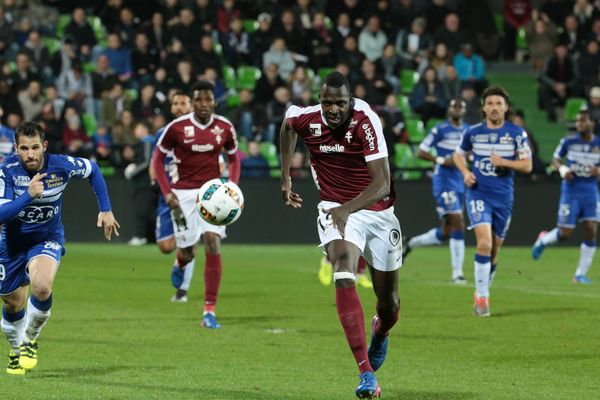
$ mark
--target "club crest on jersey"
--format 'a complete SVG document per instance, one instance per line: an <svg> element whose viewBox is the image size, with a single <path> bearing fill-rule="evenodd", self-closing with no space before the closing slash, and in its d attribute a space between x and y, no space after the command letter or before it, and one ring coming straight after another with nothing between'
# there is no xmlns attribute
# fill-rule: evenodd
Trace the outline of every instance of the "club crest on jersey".
<svg viewBox="0 0 600 400"><path fill-rule="evenodd" d="M491 133L489 136L489 141L492 143L496 143L497 139L498 139L498 135L495 133Z"/></svg>
<svg viewBox="0 0 600 400"><path fill-rule="evenodd" d="M210 130L210 132L217 136L222 134L224 131L225 130L219 127L220 126L216 126Z"/></svg>
<svg viewBox="0 0 600 400"><path fill-rule="evenodd" d="M219 144L220 144L222 140L221 136L219 135L217 135L215 139L218 145Z"/></svg>
<svg viewBox="0 0 600 400"><path fill-rule="evenodd" d="M513 138L511 137L509 133L505 133L505 135L504 136L500 138L500 144L510 144L513 142Z"/></svg>
<svg viewBox="0 0 600 400"><path fill-rule="evenodd" d="M317 137L322 135L322 128L321 124L317 123L313 123L309 124L309 130L312 136L316 136Z"/></svg>
<svg viewBox="0 0 600 400"><path fill-rule="evenodd" d="M349 142L347 143L351 143L353 137L351 132L349 131L347 131L345 135L345 139Z"/></svg>
<svg viewBox="0 0 600 400"><path fill-rule="evenodd" d="M196 136L195 135L194 126L185 126L184 129L184 136L187 138Z"/></svg>

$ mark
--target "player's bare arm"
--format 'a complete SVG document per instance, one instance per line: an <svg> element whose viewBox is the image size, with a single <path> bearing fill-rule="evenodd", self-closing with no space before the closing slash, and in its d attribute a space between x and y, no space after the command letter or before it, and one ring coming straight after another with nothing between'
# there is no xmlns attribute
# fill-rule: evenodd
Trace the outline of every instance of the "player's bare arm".
<svg viewBox="0 0 600 400"><path fill-rule="evenodd" d="M298 208L302 207L302 199L299 194L293 192L292 187L291 178L289 174L292 159L297 140L297 133L292 130L289 126L285 118L280 129L280 138L281 166L281 184L282 198L287 207Z"/></svg>
<svg viewBox="0 0 600 400"><path fill-rule="evenodd" d="M350 214L357 211L367 208L390 194L390 174L388 158L384 157L366 163L372 180L370 184L356 197L338 207L332 208L324 211L331 215L333 224L338 230L343 237L346 223Z"/></svg>
<svg viewBox="0 0 600 400"><path fill-rule="evenodd" d="M527 174L531 172L532 168L532 162L531 158L529 158L518 160L509 160L502 157L494 153L492 153L490 157L490 161L495 167L499 167L512 169L518 172Z"/></svg>
<svg viewBox="0 0 600 400"><path fill-rule="evenodd" d="M472 187L476 182L476 178L474 174L468 168L466 164L466 160L464 155L462 152L456 151L453 155L453 160L454 164L457 168L462 174L464 179L464 182L467 187Z"/></svg>
<svg viewBox="0 0 600 400"><path fill-rule="evenodd" d="M98 217L97 223L97 227L103 228L104 232L104 236L107 241L111 241L112 236L113 232L118 238L119 234L118 229L120 228L120 224L118 222L114 217L112 211L105 212L99 212Z"/></svg>
<svg viewBox="0 0 600 400"><path fill-rule="evenodd" d="M438 164L443 166L450 167L454 165L452 158L453 157L443 157L439 156L435 157L430 153L426 151L420 149L417 155L418 158Z"/></svg>

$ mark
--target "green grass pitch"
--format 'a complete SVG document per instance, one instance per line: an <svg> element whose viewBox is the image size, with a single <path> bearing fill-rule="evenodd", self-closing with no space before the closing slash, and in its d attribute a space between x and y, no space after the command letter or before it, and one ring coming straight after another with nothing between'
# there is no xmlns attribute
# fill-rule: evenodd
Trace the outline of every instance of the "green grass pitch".
<svg viewBox="0 0 600 400"><path fill-rule="evenodd" d="M40 338L39 367L21 378L2 374L2 394L5 399L292 399L352 399L357 381L357 370L338 321L334 303L334 289L321 286L316 277L321 252L314 246L246 246L223 244L224 273L218 313L222 329L214 331L200 329L203 260L200 256L188 304L171 304L169 299L173 291L168 278L173 257L160 255L155 247L132 248L121 245L69 245L55 284L53 315ZM600 264L597 260L589 275L596 283L586 287L569 283L578 257L578 248L548 249L539 262L531 262L527 248L504 248L491 299L492 318L482 320L471 316L472 288L451 285L448 247L415 250L400 273L401 317L391 335L389 358L377 374L384 399L599 399L600 385ZM374 296L368 289L359 288L368 322L374 312ZM472 284L472 249L468 249L465 269Z"/></svg>

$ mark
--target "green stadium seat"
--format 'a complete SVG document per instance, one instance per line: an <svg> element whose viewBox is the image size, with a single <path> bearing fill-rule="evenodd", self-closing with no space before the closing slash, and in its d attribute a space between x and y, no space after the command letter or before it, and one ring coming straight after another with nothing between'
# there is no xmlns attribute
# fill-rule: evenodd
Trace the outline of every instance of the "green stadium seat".
<svg viewBox="0 0 600 400"><path fill-rule="evenodd" d="M92 28L94 32L95 37L98 42L101 42L107 39L107 33L105 28L100 18L96 16L88 16L87 19L88 22Z"/></svg>
<svg viewBox="0 0 600 400"><path fill-rule="evenodd" d="M222 59L223 57L223 49L221 44L219 43L215 43L214 46L214 50L217 55Z"/></svg>
<svg viewBox="0 0 600 400"><path fill-rule="evenodd" d="M126 89L125 92L126 96L128 97L131 102L133 102L137 99L139 95L138 90L134 89Z"/></svg>
<svg viewBox="0 0 600 400"><path fill-rule="evenodd" d="M270 177L280 177L279 165L280 165L276 147L273 143L267 142L260 142L260 151L263 156L267 161L270 168Z"/></svg>
<svg viewBox="0 0 600 400"><path fill-rule="evenodd" d="M90 113L84 113L82 116L82 121L85 129L88 135L89 136L93 135L96 131L97 127L97 122L95 117L94 114Z"/></svg>
<svg viewBox="0 0 600 400"><path fill-rule="evenodd" d="M92 74L94 71L96 71L96 67L95 63L91 62L90 62L83 64L83 68L84 72Z"/></svg>
<svg viewBox="0 0 600 400"><path fill-rule="evenodd" d="M64 14L60 15L56 25L56 38L61 39L63 39L62 38L64 34L64 30L71 20L71 15L69 14Z"/></svg>
<svg viewBox="0 0 600 400"><path fill-rule="evenodd" d="M256 83L260 78L262 73L260 69L256 67L252 66L241 66L237 68L238 86L239 89L247 89L252 90L256 87Z"/></svg>
<svg viewBox="0 0 600 400"><path fill-rule="evenodd" d="M504 18L503 14L499 13L495 14L494 15L494 20L497 31L502 35L504 35Z"/></svg>
<svg viewBox="0 0 600 400"><path fill-rule="evenodd" d="M564 117L565 121L575 121L579 112L587 107L587 103L585 98L568 98L565 104L564 111Z"/></svg>
<svg viewBox="0 0 600 400"><path fill-rule="evenodd" d="M320 84L324 81L328 74L335 70L332 68L324 67L317 69L317 75L319 79L319 84Z"/></svg>
<svg viewBox="0 0 600 400"><path fill-rule="evenodd" d="M410 106L409 97L405 95L399 94L397 97L397 102L398 108L402 113L405 118L408 118L411 114L412 116L412 111Z"/></svg>
<svg viewBox="0 0 600 400"><path fill-rule="evenodd" d="M528 49L528 47L526 39L526 31L525 27L522 27L518 29L516 37L516 45L517 49L526 50Z"/></svg>
<svg viewBox="0 0 600 400"><path fill-rule="evenodd" d="M419 75L417 71L411 70L402 70L400 74L401 86L403 93L407 94L411 93L414 87L419 81Z"/></svg>
<svg viewBox="0 0 600 400"><path fill-rule="evenodd" d="M426 134L425 128L423 123L420 119L414 118L407 118L405 124L406 122L406 129L408 133L409 142L417 144L421 142L425 138Z"/></svg>
<svg viewBox="0 0 600 400"><path fill-rule="evenodd" d="M248 143L245 137L238 137L238 149L244 153L244 154L248 154Z"/></svg>
<svg viewBox="0 0 600 400"><path fill-rule="evenodd" d="M253 33L258 29L259 25L258 21L253 19L244 19L243 22L243 30L249 34Z"/></svg>
<svg viewBox="0 0 600 400"><path fill-rule="evenodd" d="M229 89L235 89L237 86L237 80L235 71L233 67L224 64L223 69L223 77L225 82L225 86Z"/></svg>
<svg viewBox="0 0 600 400"><path fill-rule="evenodd" d="M61 47L61 43L59 39L48 37L43 37L42 36L41 41L44 47L48 49L50 56L54 55L57 51L59 51Z"/></svg>
<svg viewBox="0 0 600 400"><path fill-rule="evenodd" d="M226 101L227 108L230 109L234 108L240 105L241 101L240 102L240 97L238 92L234 90L230 90L227 98Z"/></svg>
<svg viewBox="0 0 600 400"><path fill-rule="evenodd" d="M446 120L442 119L432 118L428 120L426 126L426 132L429 132L432 128Z"/></svg>
<svg viewBox="0 0 600 400"><path fill-rule="evenodd" d="M402 143L395 143L395 164L396 168L402 169L407 168L415 168L417 164L416 158L414 155L410 145ZM404 180L415 180L420 179L422 175L422 171L402 171L400 177Z"/></svg>

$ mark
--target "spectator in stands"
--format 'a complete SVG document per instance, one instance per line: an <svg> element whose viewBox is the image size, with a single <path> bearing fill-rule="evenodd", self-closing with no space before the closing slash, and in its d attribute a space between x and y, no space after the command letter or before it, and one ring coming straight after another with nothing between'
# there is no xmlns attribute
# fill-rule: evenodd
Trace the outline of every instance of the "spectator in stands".
<svg viewBox="0 0 600 400"><path fill-rule="evenodd" d="M193 5L193 12L195 16L197 23L201 26L202 30L205 34L212 32L215 28L215 23L217 20L217 11L212 1L210 0L196 0Z"/></svg>
<svg viewBox="0 0 600 400"><path fill-rule="evenodd" d="M0 79L0 105L4 110L4 114L7 119L9 115L14 114L21 115L22 113L18 99L16 93L11 90L11 86L9 84L9 79Z"/></svg>
<svg viewBox="0 0 600 400"><path fill-rule="evenodd" d="M4 114L4 110L0 106L0 163L2 163L6 157L14 153L14 144L15 134L14 130L7 127L2 124L1 120Z"/></svg>
<svg viewBox="0 0 600 400"><path fill-rule="evenodd" d="M542 2L538 8L540 14L544 14L548 16L551 21L558 27L563 26L565 20L565 16L572 14L573 8L573 0L547 0Z"/></svg>
<svg viewBox="0 0 600 400"><path fill-rule="evenodd" d="M132 145L136 140L133 133L136 121L134 119L132 112L128 110L123 110L118 119L113 125L112 134L113 144L121 146L128 145Z"/></svg>
<svg viewBox="0 0 600 400"><path fill-rule="evenodd" d="M426 19L419 17L414 19L410 26L410 30L406 29L399 32L396 38L396 50L403 62L403 68L411 69L415 70L421 61L425 58L432 45L429 35L425 32L426 24Z"/></svg>
<svg viewBox="0 0 600 400"><path fill-rule="evenodd" d="M393 3L394 7L393 11L395 12L398 23L399 26L406 27L410 26L414 20L416 18L421 15L422 7L418 5L412 0L398 0Z"/></svg>
<svg viewBox="0 0 600 400"><path fill-rule="evenodd" d="M76 61L78 62L79 60L77 53L76 48L71 38L66 36L67 37L63 37L61 44L58 51L51 57L50 65L54 76L58 76L62 73L71 69L71 64Z"/></svg>
<svg viewBox="0 0 600 400"><path fill-rule="evenodd" d="M112 139L107 126L103 125L97 125L96 132L92 135L91 140L94 145L95 157L99 160L109 160L111 156Z"/></svg>
<svg viewBox="0 0 600 400"><path fill-rule="evenodd" d="M262 76L258 81L254 91L255 101L260 104L265 104L274 98L274 92L279 87L285 87L286 85L285 81L279 76L279 66L275 63L270 63L265 66Z"/></svg>
<svg viewBox="0 0 600 400"><path fill-rule="evenodd" d="M446 17L451 11L450 7L448 7L446 0L433 0L430 6L427 7L424 14L426 21L427 32L432 35L433 35L438 28L443 26L445 22Z"/></svg>
<svg viewBox="0 0 600 400"><path fill-rule="evenodd" d="M563 44L559 43L555 48L553 57L549 59L540 78L540 85L538 95L538 105L547 112L548 120L554 123L557 119L555 106L563 106L567 98L576 95L579 82L578 72L575 61L568 52L567 47Z"/></svg>
<svg viewBox="0 0 600 400"><path fill-rule="evenodd" d="M351 23L350 16L346 13L340 13L336 21L336 25L332 32L332 48L335 52L336 49L341 49L344 44L345 38L351 35L357 37L358 33L354 28Z"/></svg>
<svg viewBox="0 0 600 400"><path fill-rule="evenodd" d="M192 86L196 81L196 75L193 69L191 60L187 59L183 59L178 62L177 66L176 75L172 77L172 86L177 88L185 92L189 92Z"/></svg>
<svg viewBox="0 0 600 400"><path fill-rule="evenodd" d="M236 68L240 65L246 65L251 63L250 44L249 34L243 30L243 26L241 18L237 17L233 17L231 20L228 32L222 33L221 36L221 43L223 47L223 56L226 64Z"/></svg>
<svg viewBox="0 0 600 400"><path fill-rule="evenodd" d="M284 118L286 111L291 104L291 97L289 89L286 87L280 87L275 90L274 99L268 102L266 106L266 117L267 129L265 130L265 134L262 139L267 142L274 143L277 147L279 153L279 129Z"/></svg>
<svg viewBox="0 0 600 400"><path fill-rule="evenodd" d="M444 20L444 25L437 28L434 35L433 40L436 43L444 43L447 47L452 57L459 52L462 44L468 42L470 39L468 32L462 29L460 25L460 17L455 13L448 13Z"/></svg>
<svg viewBox="0 0 600 400"><path fill-rule="evenodd" d="M28 121L31 121L36 115L40 113L42 106L44 102L42 94L41 85L40 81L33 80L29 82L27 90L23 91L18 94L18 98L23 114L23 118Z"/></svg>
<svg viewBox="0 0 600 400"><path fill-rule="evenodd" d="M12 59L17 49L14 39L12 24L6 19L4 9L0 6L0 54L6 59Z"/></svg>
<svg viewBox="0 0 600 400"><path fill-rule="evenodd" d="M590 40L587 44L585 48L580 54L577 64L579 71L579 75L581 79L581 86L584 93L588 93L593 86L598 86L600 83L599 79L600 65L600 47L598 42L594 40Z"/></svg>
<svg viewBox="0 0 600 400"><path fill-rule="evenodd" d="M381 118L385 121L386 129L389 130L393 138L390 142L394 143L406 142L408 140L405 129L405 119L403 114L398 107L398 97L394 94L390 94L386 97L385 104L377 110ZM388 146L388 151L390 150L390 146Z"/></svg>
<svg viewBox="0 0 600 400"><path fill-rule="evenodd" d="M108 32L114 32L118 30L119 23L120 17L120 11L123 6L123 0L108 0L108 1L98 3L102 5L98 13L98 14L103 24L106 28Z"/></svg>
<svg viewBox="0 0 600 400"><path fill-rule="evenodd" d="M230 23L233 18L240 18L241 14L240 10L235 7L235 0L223 0L222 4L218 7L216 15L216 27L218 31L222 34L227 33L230 27Z"/></svg>
<svg viewBox="0 0 600 400"><path fill-rule="evenodd" d="M171 34L166 28L164 22L164 18L161 12L155 12L152 16L149 27L147 28L146 32L151 48L157 49L162 59L166 54L166 49L171 38L170 36Z"/></svg>
<svg viewBox="0 0 600 400"><path fill-rule="evenodd" d="M199 73L203 73L207 68L211 68L217 71L219 77L222 77L223 69L221 57L215 50L215 44L213 38L209 35L203 35L200 39L200 48L192 53L192 58L193 64Z"/></svg>
<svg viewBox="0 0 600 400"><path fill-rule="evenodd" d="M556 27L549 17L544 14L539 13L534 9L532 13L532 18L526 30L526 41L528 46L531 65L534 72L540 72L546 60L552 55L556 41L557 34Z"/></svg>
<svg viewBox="0 0 600 400"><path fill-rule="evenodd" d="M276 37L273 42L270 48L263 56L263 64L265 67L271 64L277 64L279 67L279 74L283 80L287 80L289 77L295 66L295 62L290 51L287 49L285 41L282 37Z"/></svg>
<svg viewBox="0 0 600 400"><path fill-rule="evenodd" d="M94 31L87 21L85 11L83 7L76 7L72 13L72 18L68 25L65 27L64 34L72 38L79 50L79 51L83 57L90 58L92 49L97 43Z"/></svg>
<svg viewBox="0 0 600 400"><path fill-rule="evenodd" d="M584 41L586 35L582 35L581 31L580 31L578 22L576 17L572 15L567 15L564 19L564 28L560 34L558 38L558 42L566 45L570 54L576 56L578 55L583 46Z"/></svg>
<svg viewBox="0 0 600 400"><path fill-rule="evenodd" d="M64 119L65 123L63 129L62 135L63 145L67 154L78 157L89 157L94 153L93 144L84 129L82 125L81 119L76 109L68 106L65 111Z"/></svg>
<svg viewBox="0 0 600 400"><path fill-rule="evenodd" d="M312 20L312 24L310 28L307 32L307 38L310 43L309 60L309 64L314 70L322 67L328 67L332 65L334 61L333 52L331 48L333 43L333 36L329 29L325 26L325 14L321 12L315 12Z"/></svg>
<svg viewBox="0 0 600 400"><path fill-rule="evenodd" d="M364 59L361 68L362 75L359 79L358 82L364 85L366 92L366 96L365 101L372 105L380 105L384 104L387 95L393 92L393 86L385 80L382 74L377 71L377 68L375 63L367 59Z"/></svg>
<svg viewBox="0 0 600 400"><path fill-rule="evenodd" d="M61 97L56 86L54 84L46 86L45 91L45 96L46 102L51 103L53 111L57 120L61 120L67 103L67 101L65 98Z"/></svg>
<svg viewBox="0 0 600 400"><path fill-rule="evenodd" d="M424 71L418 84L414 88L410 100L411 107L421 118L425 123L431 118L442 118L445 116L447 107L447 99L445 98L444 89L438 78L436 71L433 67L427 67Z"/></svg>
<svg viewBox="0 0 600 400"><path fill-rule="evenodd" d="M8 77L8 81L11 89L15 95L19 92L27 89L28 85L31 80L40 80L41 78L39 74L35 71L28 55L24 52L19 52L16 57L16 70L11 73Z"/></svg>
<svg viewBox="0 0 600 400"><path fill-rule="evenodd" d="M360 32L358 40L358 48L360 52L364 54L367 59L374 62L382 56L384 47L388 40L386 34L381 30L378 17L373 15L374 16L369 17L366 27Z"/></svg>
<svg viewBox="0 0 600 400"><path fill-rule="evenodd" d="M530 22L532 15L532 7L531 0L504 0L503 4L504 30L504 60L515 60L517 30L521 28L526 27Z"/></svg>
<svg viewBox="0 0 600 400"><path fill-rule="evenodd" d="M149 119L155 115L160 114L162 110L162 104L156 96L155 87L150 83L143 85L140 91L140 96L132 103L131 110L135 119L140 120L145 120Z"/></svg>
<svg viewBox="0 0 600 400"><path fill-rule="evenodd" d="M28 17L24 17L19 20L18 25L14 31L14 38L17 45L21 48L23 47L29 35L32 31L32 26L31 21Z"/></svg>
<svg viewBox="0 0 600 400"><path fill-rule="evenodd" d="M83 71L83 68L80 62L75 62L71 64L71 70L63 73L57 78L56 82L58 91L61 97L65 98L70 106L75 107L79 112L94 113L94 103L93 88L91 76Z"/></svg>
<svg viewBox="0 0 600 400"><path fill-rule="evenodd" d="M347 65L349 69L349 73L348 77L351 82L355 82L360 76L360 69L365 58L365 56L362 52L358 50L358 44L357 40L354 36L350 35L344 39L343 46L341 49L337 50L337 63L343 63Z"/></svg>
<svg viewBox="0 0 600 400"><path fill-rule="evenodd" d="M394 11L390 0L374 0L372 8L372 14L378 17L380 25L380 27L383 31L389 37L394 37L397 32L398 18L396 12Z"/></svg>
<svg viewBox="0 0 600 400"><path fill-rule="evenodd" d="M127 85L133 73L133 69L130 50L122 47L119 36L115 33L108 34L108 48L104 50L103 54L104 54L108 57L111 68L117 75L121 84Z"/></svg>
<svg viewBox="0 0 600 400"><path fill-rule="evenodd" d="M343 13L349 15L353 28L359 30L363 28L365 24L365 15L367 15L366 5L364 3L357 0L345 0L341 1L329 1L327 5L327 13L332 19L336 20L339 15Z"/></svg>
<svg viewBox="0 0 600 400"><path fill-rule="evenodd" d="M292 8L293 13L297 16L299 23L304 30L311 30L313 17L317 10L315 6L311 4L311 0L296 0L295 3L296 3Z"/></svg>
<svg viewBox="0 0 600 400"><path fill-rule="evenodd" d="M593 21L591 31L588 33L587 40L594 40L598 42L600 42L600 19L597 19Z"/></svg>
<svg viewBox="0 0 600 400"><path fill-rule="evenodd" d="M306 178L310 177L310 173L307 167L306 162L306 156L305 152L300 150L301 149L296 149L293 154L290 166L290 177L295 178Z"/></svg>
<svg viewBox="0 0 600 400"><path fill-rule="evenodd" d="M202 28L196 23L194 15L191 9L187 8L184 8L179 11L179 22L170 29L173 37L180 41L185 49L193 49L197 44L198 38L202 36Z"/></svg>
<svg viewBox="0 0 600 400"><path fill-rule="evenodd" d="M150 82L154 74L154 72L160 63L160 55L158 50L150 45L147 35L143 32L138 32L135 36L135 45L131 54L133 73L135 78L140 84L144 84Z"/></svg>
<svg viewBox="0 0 600 400"><path fill-rule="evenodd" d="M378 60L378 64L382 71L384 77L388 83L392 85L394 92L398 92L400 87L400 81L399 77L402 69L402 62L398 54L396 53L394 43L389 43L384 47L384 51L382 57Z"/></svg>
<svg viewBox="0 0 600 400"><path fill-rule="evenodd" d="M286 47L293 53L308 56L308 44L306 38L306 32L297 21L292 9L287 9L282 12L279 21L279 25L275 27L275 35L284 39Z"/></svg>
<svg viewBox="0 0 600 400"><path fill-rule="evenodd" d="M38 31L34 30L29 33L27 40L21 50L26 53L40 75L43 83L47 84L53 81L54 78L50 66L50 55L48 50L41 41L40 34Z"/></svg>
<svg viewBox="0 0 600 400"><path fill-rule="evenodd" d="M262 68L263 66L263 55L271 46L274 36L272 26L272 18L270 14L266 13L261 13L258 17L258 28L250 37L250 43L251 55L253 60L252 64L257 67Z"/></svg>
<svg viewBox="0 0 600 400"><path fill-rule="evenodd" d="M220 78L216 70L212 68L208 68L197 78L200 80L205 80L209 82L213 85L214 90L213 91L215 99L217 106L215 111L219 114L224 114L226 111L226 103L225 101L228 96L228 89Z"/></svg>
<svg viewBox="0 0 600 400"><path fill-rule="evenodd" d="M313 84L313 80L308 76L306 67L301 65L297 65L292 73L289 78L288 82L288 86L290 90L292 98L292 101L295 105L296 103L302 95L305 90L311 90Z"/></svg>
<svg viewBox="0 0 600 400"><path fill-rule="evenodd" d="M436 44L430 57L426 58L424 57L419 65L418 70L419 74L422 74L425 68L430 66L435 69L440 80L444 79L447 66L452 64L451 58L446 45L442 42Z"/></svg>
<svg viewBox="0 0 600 400"><path fill-rule="evenodd" d="M248 155L241 162L241 176L254 178L267 177L269 176L269 166L268 162L261 153L259 143L251 139L248 143Z"/></svg>
<svg viewBox="0 0 600 400"><path fill-rule="evenodd" d="M590 0L575 0L573 8L572 13L577 20L578 24L579 35L584 39L591 30L592 24L594 20L600 19L600 11L594 6Z"/></svg>
<svg viewBox="0 0 600 400"><path fill-rule="evenodd" d="M444 91L445 97L447 99L451 99L456 98L460 96L461 88L461 83L458 78L456 70L452 64L448 64L445 68L444 78L441 80Z"/></svg>
<svg viewBox="0 0 600 400"><path fill-rule="evenodd" d="M132 157L128 157L128 164L124 171L124 175L126 179L131 181L133 188L134 216L135 220L134 227L134 237L127 243L131 245L142 245L147 243L149 237L151 237L154 226L155 218L153 203L153 195L149 175L149 169L154 143L154 138L150 133L150 126L145 122L139 122L135 124L133 131L137 142L132 147L133 152Z"/></svg>
<svg viewBox="0 0 600 400"><path fill-rule="evenodd" d="M44 130L46 139L48 143L47 151L53 153L63 153L62 134L62 124L61 120L62 112L60 115L55 112L53 102L47 100L43 105L40 113L34 117L35 121L40 123Z"/></svg>
<svg viewBox="0 0 600 400"><path fill-rule="evenodd" d="M239 135L245 138L249 141L256 140L260 141L262 137L262 132L265 125L265 110L261 105L253 100L253 96L251 91L246 89L239 90L240 105L234 108L230 114L232 123L236 126Z"/></svg>
<svg viewBox="0 0 600 400"><path fill-rule="evenodd" d="M461 47L462 51L454 56L453 63L457 73L458 79L464 84L469 82L479 95L487 85L485 78L485 66L483 58L473 52L473 46L469 43L464 43Z"/></svg>
<svg viewBox="0 0 600 400"><path fill-rule="evenodd" d="M133 12L129 7L125 7L120 10L119 15L119 20L118 31L123 47L128 49L132 49L135 47L136 33L141 30L138 22L134 16Z"/></svg>
<svg viewBox="0 0 600 400"><path fill-rule="evenodd" d="M461 89L460 94L460 98L465 101L466 107L466 112L463 118L464 122L470 125L473 125L481 122L482 119L480 109L481 111L481 103L478 95L474 88L469 84L465 84Z"/></svg>
<svg viewBox="0 0 600 400"><path fill-rule="evenodd" d="M590 89L589 94L589 99L587 105L588 111L590 118L594 123L594 132L596 135L600 135L600 86L595 86Z"/></svg>
<svg viewBox="0 0 600 400"><path fill-rule="evenodd" d="M93 98L94 98L94 113L97 119L99 119L101 114L101 100L108 92L114 84L118 81L118 77L111 70L108 58L106 55L100 55L96 60L96 68L91 74Z"/></svg>
<svg viewBox="0 0 600 400"><path fill-rule="evenodd" d="M500 48L500 37L498 33L492 11L488 2L479 0L459 0L457 7L458 14L464 27L470 34L478 50L483 57L487 59L491 59L496 57Z"/></svg>
<svg viewBox="0 0 600 400"><path fill-rule="evenodd" d="M540 158L539 153L539 145L533 133L526 123L525 118L525 114L523 110L516 110L512 117L512 122L516 125L524 129L527 133L527 138L531 152L533 168L530 177L533 180L538 180L538 175L546 174L546 163Z"/></svg>
<svg viewBox="0 0 600 400"><path fill-rule="evenodd" d="M177 39L178 38L173 38L168 47L166 54L162 63L169 77L175 75L177 72L177 66L180 61L187 58L188 56L184 49L182 42ZM197 67L201 68L200 66Z"/></svg>
<svg viewBox="0 0 600 400"><path fill-rule="evenodd" d="M128 109L130 101L126 95L121 84L117 82L115 82L107 93L102 98L100 110L100 122L112 128L124 111ZM114 143L118 143L117 139Z"/></svg>

